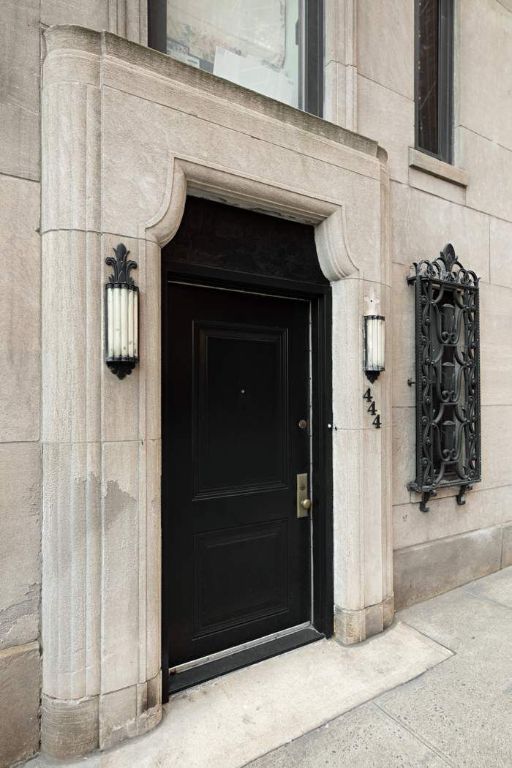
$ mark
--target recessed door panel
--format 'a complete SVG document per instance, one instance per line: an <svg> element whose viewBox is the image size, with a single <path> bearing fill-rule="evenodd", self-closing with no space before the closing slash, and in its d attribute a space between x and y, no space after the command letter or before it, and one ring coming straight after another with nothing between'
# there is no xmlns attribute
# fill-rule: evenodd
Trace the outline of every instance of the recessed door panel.
<svg viewBox="0 0 512 768"><path fill-rule="evenodd" d="M287 460L287 335L285 330L223 324L198 324L195 329L196 336L194 366L196 389L194 462L196 467L195 494L244 492L248 490L286 484Z"/></svg>
<svg viewBox="0 0 512 768"><path fill-rule="evenodd" d="M286 519L268 523L263 523L201 534L196 539L194 556L196 567L195 580L195 592L197 600L194 631L197 635L206 632L229 627L244 622L255 620L287 609L288 575L286 566L288 533Z"/></svg>

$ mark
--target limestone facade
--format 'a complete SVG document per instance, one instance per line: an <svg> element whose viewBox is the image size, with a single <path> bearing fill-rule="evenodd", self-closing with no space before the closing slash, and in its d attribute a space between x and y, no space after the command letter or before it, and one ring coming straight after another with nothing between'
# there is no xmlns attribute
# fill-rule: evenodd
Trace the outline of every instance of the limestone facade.
<svg viewBox="0 0 512 768"><path fill-rule="evenodd" d="M0 766L8 766L42 748L55 756L71 756L106 747L153 727L161 717L160 654L160 249L177 231L187 194L205 195L315 225L319 263L333 286L334 630L342 643L354 643L388 626L394 607L419 601L512 563L511 461L512 407L508 376L512 365L512 274L509 264L512 229L512 115L511 81L512 8L495 0L457 2L455 166L432 162L414 149L414 0L325 0L325 115L328 122L303 114L174 61L147 48L147 14L144 0L4 0L0 109L3 130L0 145L0 229L5 247L0 322L4 362L0 416L1 556L0 607ZM460 508L449 490L438 494L425 515L406 484L414 475L414 391L406 382L414 376L413 293L405 281L411 262L434 256L451 241L463 263L481 276L481 314L483 478ZM103 365L103 285L108 272L104 259L121 239L137 260L141 302L141 365L121 383ZM374 386L384 428L372 429L363 404L362 319L367 296L378 298L387 322L387 367Z"/></svg>

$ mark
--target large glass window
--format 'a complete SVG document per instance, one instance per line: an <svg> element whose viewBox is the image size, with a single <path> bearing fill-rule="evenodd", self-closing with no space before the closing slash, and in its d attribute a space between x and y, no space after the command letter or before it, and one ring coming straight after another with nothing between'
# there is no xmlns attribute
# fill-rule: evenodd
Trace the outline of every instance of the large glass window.
<svg viewBox="0 0 512 768"><path fill-rule="evenodd" d="M183 62L295 107L319 114L322 101L322 80L321 33L322 27L321 0L226 0L149 0L150 44Z"/></svg>
<svg viewBox="0 0 512 768"><path fill-rule="evenodd" d="M453 0L416 0L416 147L448 162L452 161L453 41Z"/></svg>

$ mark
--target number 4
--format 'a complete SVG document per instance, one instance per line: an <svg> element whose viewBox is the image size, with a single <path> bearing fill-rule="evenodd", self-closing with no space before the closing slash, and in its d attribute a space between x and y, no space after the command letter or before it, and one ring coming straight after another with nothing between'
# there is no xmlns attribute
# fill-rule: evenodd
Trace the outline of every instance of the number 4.
<svg viewBox="0 0 512 768"><path fill-rule="evenodd" d="M381 424L380 415L378 414L375 418L372 423L377 429L380 428L381 428Z"/></svg>
<svg viewBox="0 0 512 768"><path fill-rule="evenodd" d="M372 401L371 388L368 388L364 394L363 397L363 399L368 400L366 401L371 402Z"/></svg>

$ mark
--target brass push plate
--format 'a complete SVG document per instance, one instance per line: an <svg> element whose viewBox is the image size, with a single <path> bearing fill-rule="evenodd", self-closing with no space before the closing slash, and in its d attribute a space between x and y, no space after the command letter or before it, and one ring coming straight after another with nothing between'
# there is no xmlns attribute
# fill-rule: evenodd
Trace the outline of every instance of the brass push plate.
<svg viewBox="0 0 512 768"><path fill-rule="evenodd" d="M311 506L311 501L308 497L308 473L297 474L297 518L301 518L308 517Z"/></svg>

